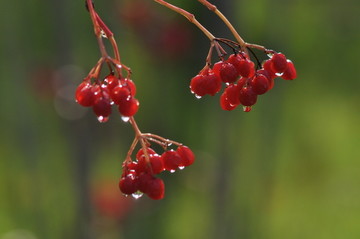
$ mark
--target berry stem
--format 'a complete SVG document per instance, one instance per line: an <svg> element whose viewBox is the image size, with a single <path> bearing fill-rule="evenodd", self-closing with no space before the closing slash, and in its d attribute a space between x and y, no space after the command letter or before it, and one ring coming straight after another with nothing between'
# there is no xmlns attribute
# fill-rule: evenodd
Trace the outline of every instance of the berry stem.
<svg viewBox="0 0 360 239"><path fill-rule="evenodd" d="M188 12L183 9L173 5L165 1L161 0L153 0L156 2L176 12L180 14L186 18L192 23L196 25L209 39L211 41L213 41L215 38L203 25L198 22L194 15Z"/></svg>
<svg viewBox="0 0 360 239"><path fill-rule="evenodd" d="M198 0L199 2L205 6L211 11L212 11L224 22L231 32L243 50L246 48L247 44L238 33L228 19L223 15L221 11L218 10L216 6L210 3L206 0Z"/></svg>

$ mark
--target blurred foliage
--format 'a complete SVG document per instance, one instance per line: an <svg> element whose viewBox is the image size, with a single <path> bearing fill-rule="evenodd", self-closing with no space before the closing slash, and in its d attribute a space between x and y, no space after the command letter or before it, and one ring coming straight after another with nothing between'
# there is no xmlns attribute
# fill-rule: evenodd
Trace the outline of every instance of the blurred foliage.
<svg viewBox="0 0 360 239"><path fill-rule="evenodd" d="M133 131L114 114L108 123L100 125L90 111L85 111L73 102L73 90L95 63L99 55L89 16L84 8L84 1L31 0L18 3L11 1L1 1L0 30L0 76L2 83L0 90L1 109L0 120L0 239L73 238L198 238L294 239L299 238L356 239L360 237L360 140L359 81L358 72L360 49L359 0L329 1L291 0L213 1L232 21L246 41L260 44L284 53L295 62L299 78L291 82L277 81L273 90L261 97L251 113L222 111L218 104L218 96L196 100L188 89L189 81L203 66L209 45L202 33L183 18L151 1L112 0L95 2L99 13L115 34L124 63L132 68L141 106L137 119L142 130L158 134L184 143L195 151L198 159L193 166L172 175L164 173L166 196L162 201L152 201L145 197L139 200L122 197L117 188L117 181L121 174L121 163L133 138ZM195 1L172 1L196 14L197 18L216 35L229 37L228 32L214 15Z"/></svg>

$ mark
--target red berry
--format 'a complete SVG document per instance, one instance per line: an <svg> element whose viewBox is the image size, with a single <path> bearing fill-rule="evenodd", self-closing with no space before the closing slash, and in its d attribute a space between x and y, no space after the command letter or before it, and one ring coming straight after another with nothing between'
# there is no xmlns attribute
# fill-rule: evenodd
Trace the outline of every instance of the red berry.
<svg viewBox="0 0 360 239"><path fill-rule="evenodd" d="M215 69L219 71L220 80L226 83L232 83L236 81L239 75L236 68L235 67L232 63L226 62L220 62L222 63L219 70L218 67L214 65L214 72L215 70Z"/></svg>
<svg viewBox="0 0 360 239"><path fill-rule="evenodd" d="M144 155L144 149L142 148L140 148L136 155L136 159L140 160L139 159ZM156 153L152 148L148 147L146 148L148 155L156 154Z"/></svg>
<svg viewBox="0 0 360 239"><path fill-rule="evenodd" d="M146 194L152 199L157 200L159 200L164 198L165 188L164 182L160 178L156 178L154 177L150 179L147 184L147 190Z"/></svg>
<svg viewBox="0 0 360 239"><path fill-rule="evenodd" d="M224 91L222 95L220 97L220 105L223 110L225 110L229 111L234 110L237 106L238 105L234 105L230 104L229 100L228 100L226 91Z"/></svg>
<svg viewBox="0 0 360 239"><path fill-rule="evenodd" d="M104 80L107 84L107 89L108 87L109 91L112 91L115 87L119 85L119 81L120 82L118 78L112 74L108 74L110 75L106 76L105 80Z"/></svg>
<svg viewBox="0 0 360 239"><path fill-rule="evenodd" d="M264 70L268 73L264 73L268 75L266 75L269 79L273 79L276 78L276 72L273 68L273 65L271 59L266 60L263 64L263 66Z"/></svg>
<svg viewBox="0 0 360 239"><path fill-rule="evenodd" d="M88 107L93 105L95 100L95 95L94 88L91 84L87 82L84 82L80 84L76 90L75 98L78 103L83 106Z"/></svg>
<svg viewBox="0 0 360 239"><path fill-rule="evenodd" d="M134 82L130 79L126 79L128 78L124 79L123 79L120 81L122 86L124 86L128 88L130 92L131 96L135 96L136 94L136 86Z"/></svg>
<svg viewBox="0 0 360 239"><path fill-rule="evenodd" d="M242 105L247 106L251 106L255 104L257 100L257 94L253 91L251 87L243 87L240 91L239 98Z"/></svg>
<svg viewBox="0 0 360 239"><path fill-rule="evenodd" d="M194 154L189 147L185 146L181 145L183 146L179 146L176 151L180 156L182 160L180 166L189 166L193 163L195 159L195 155Z"/></svg>
<svg viewBox="0 0 360 239"><path fill-rule="evenodd" d="M294 65L289 59L287 62L287 67L285 71L284 72L281 77L286 80L292 80L296 78L297 76L296 70Z"/></svg>
<svg viewBox="0 0 360 239"><path fill-rule="evenodd" d="M235 105L236 106L240 104L239 95L240 90L241 88L237 87L239 86L235 84L231 84L223 91L226 92L227 97L228 101L231 105Z"/></svg>
<svg viewBox="0 0 360 239"><path fill-rule="evenodd" d="M203 72L192 78L190 85L191 91L195 94L201 97L207 94L211 95L215 95L221 88L221 82L220 78L216 76L212 70L208 70L205 72Z"/></svg>
<svg viewBox="0 0 360 239"><path fill-rule="evenodd" d="M151 179L154 178L150 173L144 172L146 173L141 173L138 177L138 188L141 192L146 193L147 193L149 188L148 185Z"/></svg>
<svg viewBox="0 0 360 239"><path fill-rule="evenodd" d="M131 98L121 102L118 107L119 111L122 115L126 117L130 117L136 114L138 110L139 106L139 101L136 99L132 97L129 97Z"/></svg>
<svg viewBox="0 0 360 239"><path fill-rule="evenodd" d="M177 152L173 150L169 150L164 152L161 157L164 163L164 166L166 170L170 170L169 171L178 169L182 162L182 160L180 156Z"/></svg>
<svg viewBox="0 0 360 239"><path fill-rule="evenodd" d="M241 59L236 66L237 69L239 74L244 77L248 78L252 77L255 73L255 66L254 62L253 62L248 59Z"/></svg>
<svg viewBox="0 0 360 239"><path fill-rule="evenodd" d="M96 101L94 105L93 106L93 110L96 116L105 118L109 116L111 113L111 106L110 99L105 97L99 97Z"/></svg>
<svg viewBox="0 0 360 239"><path fill-rule="evenodd" d="M272 67L276 73L282 73L286 70L287 66L287 60L285 55L281 53L276 53L272 56L271 61L272 63Z"/></svg>
<svg viewBox="0 0 360 239"><path fill-rule="evenodd" d="M138 183L138 178L132 174L125 175L127 176L121 178L119 183L119 187L122 193L129 195L134 193L139 190L138 189L139 184Z"/></svg>
<svg viewBox="0 0 360 239"><path fill-rule="evenodd" d="M131 93L129 89L126 87L121 86L123 85L119 85L115 87L114 87L110 94L112 99L114 102L114 103L118 105L125 101L131 97Z"/></svg>
<svg viewBox="0 0 360 239"><path fill-rule="evenodd" d="M269 81L267 77L261 74L257 74L250 80L249 84L253 90L257 95L259 95L263 94L267 92L269 88Z"/></svg>
<svg viewBox="0 0 360 239"><path fill-rule="evenodd" d="M150 162L153 175L154 174L158 174L165 170L164 165L164 163L160 155L156 154L152 154L150 157Z"/></svg>

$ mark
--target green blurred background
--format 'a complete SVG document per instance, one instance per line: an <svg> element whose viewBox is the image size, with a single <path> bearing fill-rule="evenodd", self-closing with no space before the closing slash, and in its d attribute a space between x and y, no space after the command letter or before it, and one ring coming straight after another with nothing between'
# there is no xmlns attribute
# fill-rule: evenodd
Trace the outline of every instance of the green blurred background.
<svg viewBox="0 0 360 239"><path fill-rule="evenodd" d="M240 109L230 112L222 111L219 106L219 95L198 100L188 91L189 80L203 67L209 44L205 36L184 18L149 0L113 0L95 1L96 9L115 34L124 63L132 68L141 106L136 118L141 129L181 142L191 147L198 158L193 166L171 175L165 173L161 175L166 185L166 198L160 201L153 201L145 197L138 200L123 197L117 187L122 162L134 136L130 125L123 122L114 112L109 122L100 125L90 110L85 110L73 101L73 91L100 57L88 13L85 9L83 0L48 0L10 1L0 0L0 77L1 81L0 94L0 239L83 239L144 238L171 239L194 238L295 239L300 238L360 239L360 112L359 108L360 2L356 0L337 1L333 0L255 0L251 1L231 0L217 0L213 1L230 19L247 42L257 43L286 54L296 65L299 77L292 82L278 80L273 90L261 97L251 113L244 113ZM172 2L196 14L199 21L218 37L231 37L222 23L210 12L195 0L176 0Z"/></svg>

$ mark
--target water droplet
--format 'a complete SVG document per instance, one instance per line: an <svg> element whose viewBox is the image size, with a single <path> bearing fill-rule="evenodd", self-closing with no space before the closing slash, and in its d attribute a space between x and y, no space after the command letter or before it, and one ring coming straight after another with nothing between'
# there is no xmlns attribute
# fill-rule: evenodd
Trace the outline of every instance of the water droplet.
<svg viewBox="0 0 360 239"><path fill-rule="evenodd" d="M172 143L168 143L167 146L170 147L172 146Z"/></svg>
<svg viewBox="0 0 360 239"><path fill-rule="evenodd" d="M173 173L177 170L170 170L170 173Z"/></svg>
<svg viewBox="0 0 360 239"><path fill-rule="evenodd" d="M186 167L184 166L179 166L178 168L181 170L182 170Z"/></svg>
<svg viewBox="0 0 360 239"><path fill-rule="evenodd" d="M132 196L134 199L138 199L142 197L143 195L144 194L140 191L138 191L134 193L133 192Z"/></svg>
<svg viewBox="0 0 360 239"><path fill-rule="evenodd" d="M104 31L102 29L101 31L101 35L103 38L107 38L107 37Z"/></svg>
<svg viewBox="0 0 360 239"><path fill-rule="evenodd" d="M201 99L203 97L201 96L200 96L196 94L195 93L195 97L198 99Z"/></svg>
<svg viewBox="0 0 360 239"><path fill-rule="evenodd" d="M282 77L283 73L275 73L275 75L280 77L281 75Z"/></svg>
<svg viewBox="0 0 360 239"><path fill-rule="evenodd" d="M252 108L250 107L252 106L244 106L243 109L244 112L250 112Z"/></svg>
<svg viewBox="0 0 360 239"><path fill-rule="evenodd" d="M269 53L266 55L270 58L272 58L273 54L274 53Z"/></svg>
<svg viewBox="0 0 360 239"><path fill-rule="evenodd" d="M128 117L122 116L121 118L123 122L127 123L129 121L130 117Z"/></svg>
<svg viewBox="0 0 360 239"><path fill-rule="evenodd" d="M100 123L104 123L108 121L109 117L98 116L100 117L97 118Z"/></svg>

